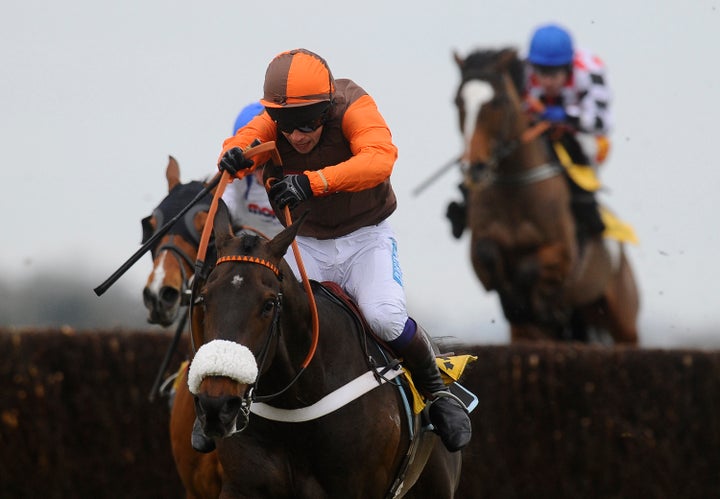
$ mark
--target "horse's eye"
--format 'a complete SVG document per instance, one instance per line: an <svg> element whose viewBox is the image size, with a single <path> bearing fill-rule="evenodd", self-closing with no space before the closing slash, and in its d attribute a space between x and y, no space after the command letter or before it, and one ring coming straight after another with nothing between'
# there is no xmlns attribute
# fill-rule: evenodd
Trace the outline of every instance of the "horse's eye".
<svg viewBox="0 0 720 499"><path fill-rule="evenodd" d="M275 307L275 300L268 300L264 302L262 313L263 311L263 315L267 315L272 313Z"/></svg>

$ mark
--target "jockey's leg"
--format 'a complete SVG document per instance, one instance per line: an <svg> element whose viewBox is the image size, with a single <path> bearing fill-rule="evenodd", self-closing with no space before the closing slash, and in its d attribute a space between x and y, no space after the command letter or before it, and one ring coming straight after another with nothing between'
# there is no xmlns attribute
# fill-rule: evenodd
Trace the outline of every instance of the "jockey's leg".
<svg viewBox="0 0 720 499"><path fill-rule="evenodd" d="M430 420L443 443L449 451L454 452L460 450L468 444L471 438L471 424L468 412L463 403L452 394L442 380L436 361L435 355L428 335L412 318L408 318L402 336L390 342L390 346L403 358L402 364L409 370L415 385L419 392L432 402L429 409Z"/></svg>
<svg viewBox="0 0 720 499"><path fill-rule="evenodd" d="M406 303L394 234L387 221L370 228L363 228L350 237L343 238L338 248L340 254L346 253L352 256L353 263L346 270L346 278L342 284L343 288L354 298L374 332L392 348L398 355L403 357L403 365L409 370L418 391L433 401L430 406L430 419L438 434L449 451L456 451L467 445L471 436L471 423L465 406L449 392L441 378L429 337L407 314Z"/></svg>
<svg viewBox="0 0 720 499"><path fill-rule="evenodd" d="M599 206L594 192L584 190L576 184L566 175L569 184L571 196L571 208L577 227L577 231L578 239L581 241L601 235L605 229L600 213ZM583 165L589 165L593 164L575 135L566 134L561 140L563 145L570 156L574 164Z"/></svg>
<svg viewBox="0 0 720 499"><path fill-rule="evenodd" d="M596 236L600 236L606 229L601 217L599 207L594 193L584 190L575 184L572 180L568 179L571 193L571 210L575 220L577 228L576 232L579 240L583 241Z"/></svg>

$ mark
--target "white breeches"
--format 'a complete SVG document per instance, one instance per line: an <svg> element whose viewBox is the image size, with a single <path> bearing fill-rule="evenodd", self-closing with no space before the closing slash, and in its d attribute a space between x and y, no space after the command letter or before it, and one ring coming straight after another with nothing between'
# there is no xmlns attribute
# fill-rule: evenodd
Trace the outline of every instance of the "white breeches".
<svg viewBox="0 0 720 499"><path fill-rule="evenodd" d="M374 332L387 342L392 341L401 335L407 319L406 301L402 278L395 235L388 221L384 221L377 225L361 228L345 236L334 239L323 240L302 236L296 238L307 277L317 281L332 281L341 286L356 302ZM300 276L291 246L285 257L299 280Z"/></svg>

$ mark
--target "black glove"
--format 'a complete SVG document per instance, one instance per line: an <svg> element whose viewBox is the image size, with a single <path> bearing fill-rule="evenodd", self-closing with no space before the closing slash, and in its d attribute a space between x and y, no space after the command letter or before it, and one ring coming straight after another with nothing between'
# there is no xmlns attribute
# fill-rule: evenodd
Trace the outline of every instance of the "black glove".
<svg viewBox="0 0 720 499"><path fill-rule="evenodd" d="M273 184L268 193L271 200L281 209L288 205L292 210L302 201L306 200L313 196L309 180L307 176L303 174L288 175Z"/></svg>
<svg viewBox="0 0 720 499"><path fill-rule="evenodd" d="M252 160L245 158L242 149L235 147L226 152L218 163L218 167L220 171L227 171L230 175L235 176L240 171L251 168L254 164Z"/></svg>

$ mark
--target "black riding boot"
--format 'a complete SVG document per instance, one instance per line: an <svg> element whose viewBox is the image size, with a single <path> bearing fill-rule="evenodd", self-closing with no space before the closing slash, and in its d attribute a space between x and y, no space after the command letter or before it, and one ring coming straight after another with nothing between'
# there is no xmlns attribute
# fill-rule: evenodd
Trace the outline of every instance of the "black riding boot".
<svg viewBox="0 0 720 499"><path fill-rule="evenodd" d="M197 417L196 416L193 426L191 438L191 443L194 450L201 453L208 453L214 451L216 447L214 440L206 436Z"/></svg>
<svg viewBox="0 0 720 499"><path fill-rule="evenodd" d="M471 436L471 424L468 412L463 403L452 394L442 380L436 362L434 353L428 337L424 330L418 325L417 330L410 342L397 353L403 357L403 365L409 370L415 385L419 392L431 401L429 411L430 420L443 443L449 451L454 452L460 450L469 443Z"/></svg>

